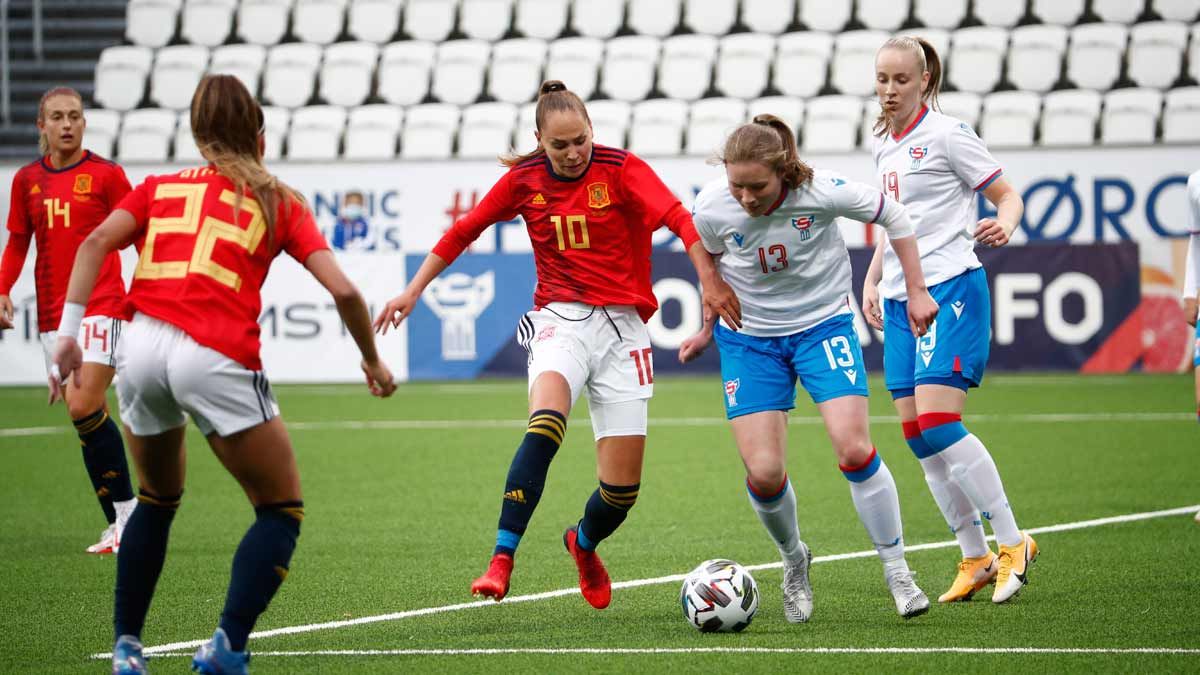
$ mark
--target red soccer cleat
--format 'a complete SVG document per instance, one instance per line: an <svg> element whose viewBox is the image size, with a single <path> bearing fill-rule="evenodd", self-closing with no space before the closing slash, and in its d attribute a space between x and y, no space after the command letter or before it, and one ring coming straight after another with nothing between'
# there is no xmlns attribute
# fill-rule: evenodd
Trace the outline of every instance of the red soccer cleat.
<svg viewBox="0 0 1200 675"><path fill-rule="evenodd" d="M586 551L579 548L577 543L578 537L577 526L572 526L565 531L563 539L566 549L572 556L579 571L580 590L584 598L596 609L604 609L611 603L611 580L599 556L593 551Z"/></svg>
<svg viewBox="0 0 1200 675"><path fill-rule="evenodd" d="M474 581L471 586L471 593L477 596L488 597L498 602L504 598L508 591L514 562L512 556L504 553L494 554L486 573Z"/></svg>

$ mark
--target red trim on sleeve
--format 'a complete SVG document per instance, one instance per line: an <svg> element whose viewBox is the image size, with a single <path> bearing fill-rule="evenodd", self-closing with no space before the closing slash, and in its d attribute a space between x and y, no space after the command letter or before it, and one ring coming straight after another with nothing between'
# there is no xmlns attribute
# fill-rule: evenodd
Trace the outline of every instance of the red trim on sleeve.
<svg viewBox="0 0 1200 675"><path fill-rule="evenodd" d="M1002 173L1002 169L998 169L991 174L975 187L973 191L978 191L985 188L993 181Z"/></svg>
<svg viewBox="0 0 1200 675"><path fill-rule="evenodd" d="M955 422L961 422L961 414L945 412L934 412L922 414L918 416L918 422L919 426L922 431L932 429L947 424Z"/></svg>
<svg viewBox="0 0 1200 675"><path fill-rule="evenodd" d="M677 202L663 217L663 223L682 240L685 251L689 250L700 238L696 230L691 214Z"/></svg>
<svg viewBox="0 0 1200 675"><path fill-rule="evenodd" d="M879 204L876 212L870 221L865 225L872 225L876 223L881 215L884 208L885 202L884 194L880 192Z"/></svg>
<svg viewBox="0 0 1200 675"><path fill-rule="evenodd" d="M32 232L12 232L0 260L0 295L8 295L20 274L27 256L32 238Z"/></svg>
<svg viewBox="0 0 1200 675"><path fill-rule="evenodd" d="M873 447L871 453L866 460L859 465L855 466L847 466L839 463L839 469L844 472L851 473L863 470L869 466L874 460L877 454L877 450Z"/></svg>
<svg viewBox="0 0 1200 675"><path fill-rule="evenodd" d="M910 440L917 437L921 436L921 429L917 420L911 420L902 422L903 433L906 440Z"/></svg>

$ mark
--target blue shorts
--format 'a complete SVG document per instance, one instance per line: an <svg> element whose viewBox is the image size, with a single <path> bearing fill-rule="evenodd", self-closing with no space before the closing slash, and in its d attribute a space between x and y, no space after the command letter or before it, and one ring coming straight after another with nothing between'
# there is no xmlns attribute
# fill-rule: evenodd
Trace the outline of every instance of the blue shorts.
<svg viewBox="0 0 1200 675"><path fill-rule="evenodd" d="M1197 321L1194 345L1194 359L1193 363L1194 367L1200 368L1200 321Z"/></svg>
<svg viewBox="0 0 1200 675"><path fill-rule="evenodd" d="M930 293L940 307L938 315L925 336L917 340L908 325L907 302L884 299L884 365L886 386L895 398L911 396L917 384L938 384L957 387L964 391L981 383L989 356L991 328L991 305L985 270L977 268L930 287Z"/></svg>
<svg viewBox="0 0 1200 675"><path fill-rule="evenodd" d="M797 377L814 402L818 403L848 395L868 396L868 390L861 349L850 313L832 317L807 330L787 336L771 337L757 337L731 331L718 324L713 334L719 349L727 418L731 419L747 414L770 410L788 411L794 408Z"/></svg>

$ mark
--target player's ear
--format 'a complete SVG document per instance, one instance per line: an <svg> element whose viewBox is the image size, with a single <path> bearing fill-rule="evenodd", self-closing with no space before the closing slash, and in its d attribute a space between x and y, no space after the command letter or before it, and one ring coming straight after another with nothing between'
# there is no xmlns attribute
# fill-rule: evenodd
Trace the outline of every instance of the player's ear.
<svg viewBox="0 0 1200 675"><path fill-rule="evenodd" d="M265 134L259 132L257 139L257 147L260 160L265 156Z"/></svg>
<svg viewBox="0 0 1200 675"><path fill-rule="evenodd" d="M537 141L540 148L542 140L541 138L540 131L539 131L535 129L535 138Z"/></svg>

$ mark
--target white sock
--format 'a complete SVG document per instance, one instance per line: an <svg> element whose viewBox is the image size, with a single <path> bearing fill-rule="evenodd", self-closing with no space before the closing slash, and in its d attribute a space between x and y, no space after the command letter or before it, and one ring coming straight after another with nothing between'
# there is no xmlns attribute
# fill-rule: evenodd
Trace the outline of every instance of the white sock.
<svg viewBox="0 0 1200 675"><path fill-rule="evenodd" d="M886 568L891 569L888 563L904 563L904 550L901 520L897 489L892 474L880 457L878 467L874 474L862 482L848 480L852 499L860 519L864 526Z"/></svg>
<svg viewBox="0 0 1200 675"><path fill-rule="evenodd" d="M124 501L114 501L113 505L117 518L117 523L122 526L127 520L136 506L137 502L136 498Z"/></svg>
<svg viewBox="0 0 1200 675"><path fill-rule="evenodd" d="M990 550L986 542L986 537L980 514L968 497L950 477L949 468L943 456L939 453L924 458L920 460L928 486L951 531L956 537L964 558L978 558L988 555Z"/></svg>
<svg viewBox="0 0 1200 675"><path fill-rule="evenodd" d="M781 494L766 497L767 501L763 501L751 490L747 490L750 503L777 546L784 561L790 564L799 562L803 557L803 550L800 545L800 536L796 511L796 498L791 482L787 480Z"/></svg>
<svg viewBox="0 0 1200 675"><path fill-rule="evenodd" d="M942 456L950 467L951 478L969 498L985 519L989 520L998 543L1008 546L1021 544L1022 538L1009 504L995 463L983 443L973 434L969 434L942 451Z"/></svg>

